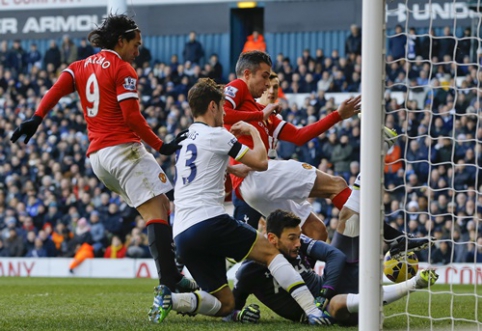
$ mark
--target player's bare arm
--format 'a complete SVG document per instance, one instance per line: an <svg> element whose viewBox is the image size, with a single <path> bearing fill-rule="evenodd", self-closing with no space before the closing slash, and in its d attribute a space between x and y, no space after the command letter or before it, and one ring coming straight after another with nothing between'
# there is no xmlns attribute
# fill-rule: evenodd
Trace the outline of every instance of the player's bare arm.
<svg viewBox="0 0 482 331"><path fill-rule="evenodd" d="M360 113L361 107L361 95L357 97L351 97L342 102L338 110L338 112L340 116L343 120L354 116Z"/></svg>
<svg viewBox="0 0 482 331"><path fill-rule="evenodd" d="M228 165L227 170L227 172L241 178L245 178L249 173L251 171L253 171L253 169L243 164L236 164L234 165Z"/></svg>
<svg viewBox="0 0 482 331"><path fill-rule="evenodd" d="M230 131L233 135L237 136L242 135L251 135L254 145L253 149L248 150L245 155L241 157L238 161L250 167L254 170L259 171L263 171L267 170L268 166L268 159L266 149L256 128L252 125L242 121L236 123L231 127Z"/></svg>

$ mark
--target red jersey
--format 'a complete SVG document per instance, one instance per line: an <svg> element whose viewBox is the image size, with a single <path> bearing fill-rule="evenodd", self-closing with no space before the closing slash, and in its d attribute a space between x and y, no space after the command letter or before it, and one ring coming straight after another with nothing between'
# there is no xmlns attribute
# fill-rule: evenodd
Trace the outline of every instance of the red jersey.
<svg viewBox="0 0 482 331"><path fill-rule="evenodd" d="M122 60L116 52L109 50L102 51L83 60L72 63L65 71L71 74L74 80L75 88L79 95L87 126L90 145L86 155L106 147L133 142L141 142L140 137L129 128L123 117L119 102L131 98L138 99L137 86L138 77L132 66L127 62Z"/></svg>
<svg viewBox="0 0 482 331"><path fill-rule="evenodd" d="M267 122L262 119L264 115L262 111L264 106L257 103L250 93L248 87L244 81L240 79L236 79L225 86L225 101L224 108L226 115L224 119L225 127L229 130L232 125L241 120L246 121L256 127L267 150L269 147L269 136L281 140L291 142L299 146L320 135L342 119L336 110L318 121L302 128L298 128L291 124L284 121L273 114L269 118ZM238 196L241 197L238 189L243 179L230 174L233 186ZM251 136L242 136L237 139L242 143L251 148L253 147L253 142ZM237 162L231 159L231 164L236 164Z"/></svg>
<svg viewBox="0 0 482 331"><path fill-rule="evenodd" d="M263 114L262 110L265 106L257 103L250 93L246 84L243 80L237 79L227 84L225 88L225 109L226 113L225 120L225 127L229 130L232 124L240 120L246 121L255 126L258 131L267 151L269 148L269 136L277 138L286 122L276 116L270 116L268 121L263 121ZM254 145L250 134L237 137L238 141L252 149ZM232 184L238 196L240 196L238 189L244 179L231 174ZM239 162L231 158L230 164L238 164ZM236 114L238 112L245 112L245 114ZM233 117L232 111L237 112Z"/></svg>

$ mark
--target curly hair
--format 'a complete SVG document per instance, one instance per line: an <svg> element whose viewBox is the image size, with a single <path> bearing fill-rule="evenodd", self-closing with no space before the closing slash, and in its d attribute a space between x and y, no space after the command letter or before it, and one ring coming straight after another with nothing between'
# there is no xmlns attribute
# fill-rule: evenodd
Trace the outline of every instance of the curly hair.
<svg viewBox="0 0 482 331"><path fill-rule="evenodd" d="M113 49L121 36L128 41L134 39L136 36L135 30L141 32L135 21L131 18L125 15L117 15L109 14L97 28L88 34L88 41L95 47L99 47L105 49Z"/></svg>
<svg viewBox="0 0 482 331"><path fill-rule="evenodd" d="M213 80L209 78L202 78L188 91L188 100L191 111L194 117L200 116L205 114L208 108L210 102L213 101L217 104L224 98L223 85L219 85Z"/></svg>

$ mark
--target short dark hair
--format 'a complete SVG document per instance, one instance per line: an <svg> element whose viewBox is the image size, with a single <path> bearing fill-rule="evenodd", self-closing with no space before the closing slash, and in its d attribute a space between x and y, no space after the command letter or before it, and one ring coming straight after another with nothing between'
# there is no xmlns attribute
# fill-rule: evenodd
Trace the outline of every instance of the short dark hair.
<svg viewBox="0 0 482 331"><path fill-rule="evenodd" d="M209 78L202 78L188 91L188 102L192 113L194 117L200 116L205 114L208 108L210 102L213 101L217 104L224 98L223 86L218 84L213 80Z"/></svg>
<svg viewBox="0 0 482 331"><path fill-rule="evenodd" d="M282 232L286 228L292 228L297 227L301 223L301 219L297 216L291 212L279 209L277 209L269 214L266 220L266 229L267 233L274 233L277 237L281 237Z"/></svg>
<svg viewBox="0 0 482 331"><path fill-rule="evenodd" d="M136 31L141 32L135 21L131 18L125 15L117 15L109 14L103 21L99 27L88 34L87 38L93 46L112 50L117 43L120 36L128 41L130 41L136 37Z"/></svg>
<svg viewBox="0 0 482 331"><path fill-rule="evenodd" d="M250 52L241 53L238 59L235 70L238 77L242 77L244 70L248 69L254 73L258 70L261 63L267 63L271 68L272 62L270 56L266 53L262 51L255 50Z"/></svg>

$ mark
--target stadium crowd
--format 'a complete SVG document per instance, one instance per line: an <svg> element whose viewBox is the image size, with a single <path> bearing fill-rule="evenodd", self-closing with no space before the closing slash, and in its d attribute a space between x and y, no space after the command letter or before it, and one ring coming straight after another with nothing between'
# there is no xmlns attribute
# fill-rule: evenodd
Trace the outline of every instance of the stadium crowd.
<svg viewBox="0 0 482 331"><path fill-rule="evenodd" d="M441 263L482 261L482 196L479 192L482 175L482 129L479 125L480 100L478 83L482 78L478 64L472 63L470 55L470 39L453 37L449 28L444 29L444 36L420 38L412 28L407 35L397 27L395 35L389 37L386 71L386 126L396 130L401 136L387 154L385 170L385 221L403 231L419 236L435 236L439 242L429 251L417 253L420 260ZM96 257L149 257L144 220L117 195L103 186L93 173L89 161L85 156L88 144L85 125L79 102L75 97L63 98L43 122L41 128L28 145L10 143L10 135L20 122L32 116L40 99L56 80L60 72L73 61L84 58L96 52L84 39L77 45L66 35L59 48L54 40L45 54L41 54L33 43L27 52L18 41L0 43L0 256L27 257L72 257L84 242L93 245ZM336 109L334 98L326 98L326 92L360 92L361 72L361 35L357 26L352 26L345 48L346 57L341 57L336 49L328 56L319 48L314 55L306 48L294 62L282 54L273 54L273 70L278 73L283 93L307 93L303 104L290 103L285 97L280 99L283 119L300 127L318 120ZM192 33L183 54L196 54L197 59L180 62L178 55L173 54L169 64L153 59L148 49L144 47L136 63L142 112L149 124L162 140L169 141L192 123L187 99L188 89L201 77L210 77L223 84L236 78L234 73L225 74L215 53L205 61L203 48ZM281 141L278 146L278 157L284 159L294 158L311 164L326 172L342 176L352 185L360 169L360 118L354 118L342 122L301 147ZM312 199L313 210L326 222L331 237L336 227L339 212L328 199ZM173 157L166 157L150 149L172 181L174 171ZM409 96L400 104L391 92L401 92Z"/></svg>

